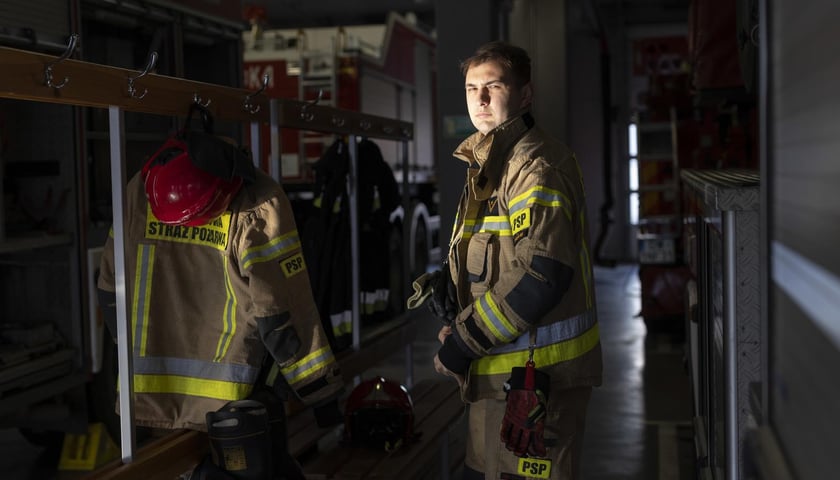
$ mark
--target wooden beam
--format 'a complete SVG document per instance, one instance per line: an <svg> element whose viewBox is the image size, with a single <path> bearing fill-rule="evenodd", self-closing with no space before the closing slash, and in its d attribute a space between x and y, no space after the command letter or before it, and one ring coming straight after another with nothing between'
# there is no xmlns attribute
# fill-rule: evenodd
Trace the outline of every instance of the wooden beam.
<svg viewBox="0 0 840 480"><path fill-rule="evenodd" d="M292 128L310 131L367 136L373 138L396 140L411 140L413 136L413 125L408 122L352 111L334 108L296 100L283 100L278 103L278 123L281 127Z"/></svg>
<svg viewBox="0 0 840 480"><path fill-rule="evenodd" d="M116 106L128 111L171 116L184 116L196 98L208 103L207 108L216 118L246 122L270 122L270 98L252 91L150 73L139 78L140 71L69 59L59 61L56 56L5 47L0 47L0 97L43 102L102 108ZM397 140L412 140L414 126L409 122L290 99L274 99L277 105L278 127L341 134L362 135L374 138ZM60 89L46 85L45 70L52 63L54 83L68 82ZM142 98L135 98L129 92L129 81L135 77L133 86ZM246 99L251 109L246 108Z"/></svg>
<svg viewBox="0 0 840 480"><path fill-rule="evenodd" d="M139 93L146 92L144 98L133 98L129 93L129 79L138 76L141 72L70 59L56 63L53 67L54 82L59 83L66 77L68 82L61 88L48 87L45 82L45 68L58 57L49 55L4 47L0 47L0 63L3 67L0 77L0 97L43 102L103 108L117 106L127 111L173 116L185 116L196 95L204 102L209 101L208 109L217 118L247 122L269 120L269 98L263 95L252 97L251 102L255 109L259 106L259 111L252 113L245 109L246 96L255 92L242 89L211 84L151 73L135 81L134 85Z"/></svg>

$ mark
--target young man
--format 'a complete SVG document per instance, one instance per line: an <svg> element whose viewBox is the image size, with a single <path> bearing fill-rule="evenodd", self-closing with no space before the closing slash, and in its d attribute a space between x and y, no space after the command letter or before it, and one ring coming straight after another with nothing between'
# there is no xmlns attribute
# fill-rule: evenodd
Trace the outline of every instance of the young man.
<svg viewBox="0 0 840 480"><path fill-rule="evenodd" d="M573 152L538 128L529 110L533 93L530 77L530 56L521 48L500 42L490 42L462 63L468 110L476 132L458 147L453 155L469 164L466 183L458 208L449 247L447 266L434 282L431 308L447 323L438 334L442 345L434 360L437 372L454 377L461 386L463 399L470 404L465 479L491 479L546 478L567 480L578 478L585 415L592 387L601 384L602 362L588 234L582 174Z"/></svg>

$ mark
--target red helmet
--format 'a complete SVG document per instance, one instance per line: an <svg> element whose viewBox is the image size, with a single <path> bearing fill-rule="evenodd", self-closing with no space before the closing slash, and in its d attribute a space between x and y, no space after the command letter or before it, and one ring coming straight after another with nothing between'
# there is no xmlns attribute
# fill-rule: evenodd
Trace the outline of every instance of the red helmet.
<svg viewBox="0 0 840 480"><path fill-rule="evenodd" d="M205 224L223 213L243 183L242 177L235 176L229 180L223 179L196 167L188 154L186 144L177 138L170 138L149 160L144 166L142 170L146 194L152 211L157 219L166 224L196 226Z"/></svg>
<svg viewBox="0 0 840 480"><path fill-rule="evenodd" d="M414 409L412 399L404 386L381 377L376 377L361 383L354 388L347 400L345 411L345 441L354 445L365 446L393 451L414 438Z"/></svg>

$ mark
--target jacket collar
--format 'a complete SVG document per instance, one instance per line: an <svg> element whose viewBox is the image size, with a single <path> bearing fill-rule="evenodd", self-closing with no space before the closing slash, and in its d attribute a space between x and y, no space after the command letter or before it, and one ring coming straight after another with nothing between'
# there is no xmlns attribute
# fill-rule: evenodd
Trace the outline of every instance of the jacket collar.
<svg viewBox="0 0 840 480"><path fill-rule="evenodd" d="M518 141L534 124L534 120L527 107L486 134L477 132L466 139L458 146L453 155L467 162L471 168L477 168L478 172L471 176L472 188L478 201L488 198L497 187L503 170L512 149Z"/></svg>

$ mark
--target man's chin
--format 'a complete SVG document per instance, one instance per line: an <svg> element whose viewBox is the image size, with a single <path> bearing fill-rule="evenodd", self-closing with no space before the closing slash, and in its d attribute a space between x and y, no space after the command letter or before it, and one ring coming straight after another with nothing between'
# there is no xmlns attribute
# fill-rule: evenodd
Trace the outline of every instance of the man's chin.
<svg viewBox="0 0 840 480"><path fill-rule="evenodd" d="M486 134L492 130L497 126L495 123L496 122L488 121L473 122L475 127L481 134Z"/></svg>

